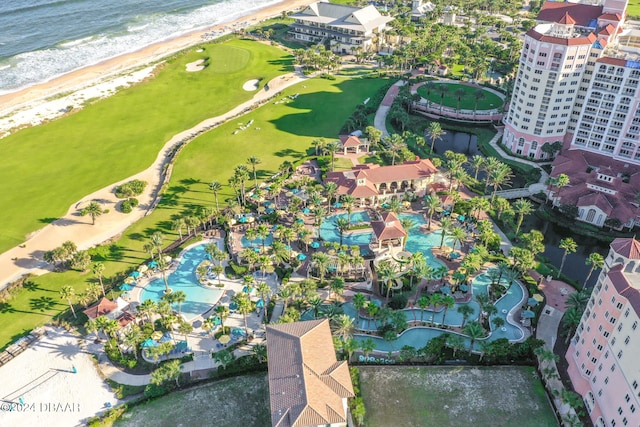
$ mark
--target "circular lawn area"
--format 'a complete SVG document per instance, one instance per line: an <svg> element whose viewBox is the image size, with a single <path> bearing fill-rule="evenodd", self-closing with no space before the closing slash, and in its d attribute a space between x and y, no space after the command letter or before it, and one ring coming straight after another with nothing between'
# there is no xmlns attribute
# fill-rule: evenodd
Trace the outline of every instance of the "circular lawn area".
<svg viewBox="0 0 640 427"><path fill-rule="evenodd" d="M444 83L430 82L433 84L426 83L417 88L417 93L423 98L428 100L433 103L442 104L447 107L458 108L458 96L460 97L459 104L459 108L463 110L488 110L498 108L503 105L503 100L495 94L483 88L454 83ZM484 96L477 99L477 108L476 105L476 98L475 93L481 91ZM443 99L440 89L443 86L447 88Z"/></svg>

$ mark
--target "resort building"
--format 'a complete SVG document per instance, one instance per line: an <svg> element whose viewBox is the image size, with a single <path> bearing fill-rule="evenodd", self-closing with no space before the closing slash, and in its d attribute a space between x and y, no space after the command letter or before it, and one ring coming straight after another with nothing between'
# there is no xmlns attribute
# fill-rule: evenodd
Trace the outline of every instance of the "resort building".
<svg viewBox="0 0 640 427"><path fill-rule="evenodd" d="M324 183L331 182L337 183L337 195L349 194L357 200L360 206L375 206L393 199L401 199L407 194L414 194L421 197L427 194L429 185L435 182L438 171L429 159L418 159L418 160L406 162L402 164L389 166L382 166L375 164L367 164L359 165L348 171L328 172Z"/></svg>
<svg viewBox="0 0 640 427"><path fill-rule="evenodd" d="M578 207L577 219L599 227L606 226L617 229L632 228L640 224L640 202L635 198L640 192L640 168L634 165L614 160L610 157L582 150L566 150L554 160L551 178L564 174L570 177L570 184L564 188L549 187L548 197L555 206L570 205Z"/></svg>
<svg viewBox="0 0 640 427"><path fill-rule="evenodd" d="M430 2L423 2L423 0L413 0L412 4L411 17L412 21L417 21L426 18L428 14L431 14L435 9L435 5Z"/></svg>
<svg viewBox="0 0 640 427"><path fill-rule="evenodd" d="M346 361L337 362L328 319L318 320L272 325L266 327L269 392L273 427L337 426L347 426L347 398L355 396L347 363Z"/></svg>
<svg viewBox="0 0 640 427"><path fill-rule="evenodd" d="M380 43L379 38L387 25L393 18L381 15L379 11L372 5L361 8L329 3L325 0L310 5L300 12L290 15L295 21L291 26L290 34L297 40L314 43L322 43L329 41L333 52L345 54L351 54L353 49L361 47L365 50L374 51L378 49Z"/></svg>
<svg viewBox="0 0 640 427"><path fill-rule="evenodd" d="M569 364L568 371L575 390L583 397L586 408L595 426L600 427L640 426L640 372L638 368L637 356L640 351L640 336L637 331L640 320L640 242L632 238L618 238L612 242L601 274L588 302L580 323L565 356Z"/></svg>
<svg viewBox="0 0 640 427"><path fill-rule="evenodd" d="M619 137L633 119L631 113L626 121L616 113L624 111L633 111L631 91L637 90L638 79L633 79L632 65L620 73L613 65L610 69L611 55L620 56L616 37L622 26L627 2L618 0L599 0L582 3L556 2L545 2L536 20L537 25L526 33L509 110L504 119L505 125L503 143L514 153L536 159L551 158L551 143L569 143L575 137L572 147L587 148L592 134L584 135L587 127L602 137L603 149L605 136L611 136L606 153L618 152L619 148L610 149L611 143L616 146L624 143Z"/></svg>

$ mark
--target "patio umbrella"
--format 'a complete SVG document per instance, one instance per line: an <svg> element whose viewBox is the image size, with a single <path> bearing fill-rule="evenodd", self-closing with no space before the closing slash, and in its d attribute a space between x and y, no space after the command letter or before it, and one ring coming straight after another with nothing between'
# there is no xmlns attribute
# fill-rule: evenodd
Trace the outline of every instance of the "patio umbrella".
<svg viewBox="0 0 640 427"><path fill-rule="evenodd" d="M221 321L220 317L216 316L214 316L213 319L213 324L216 326L221 325Z"/></svg>
<svg viewBox="0 0 640 427"><path fill-rule="evenodd" d="M302 261L306 259L308 257L304 254L300 253L300 255L299 253L297 257L298 259L298 260Z"/></svg>
<svg viewBox="0 0 640 427"><path fill-rule="evenodd" d="M380 206L384 209L386 209L390 207L391 206L387 203L384 203Z"/></svg>
<svg viewBox="0 0 640 427"><path fill-rule="evenodd" d="M265 212L268 214L271 214L275 212L276 211L272 208L267 208Z"/></svg>
<svg viewBox="0 0 640 427"><path fill-rule="evenodd" d="M129 276L134 278L135 279L139 278L141 273L138 271L135 271L131 272Z"/></svg>
<svg viewBox="0 0 640 427"><path fill-rule="evenodd" d="M463 215L459 215L458 218L459 221L465 221L466 217Z"/></svg>
<svg viewBox="0 0 640 427"><path fill-rule="evenodd" d="M165 332L159 340L160 344L161 343L167 342L172 340L171 334L169 332Z"/></svg>
<svg viewBox="0 0 640 427"><path fill-rule="evenodd" d="M156 341L161 339L163 337L163 333L160 331L156 331L152 333L151 338Z"/></svg>
<svg viewBox="0 0 640 427"><path fill-rule="evenodd" d="M218 341L222 344L228 344L230 341L230 336L228 335L221 335L218 339Z"/></svg>
<svg viewBox="0 0 640 427"><path fill-rule="evenodd" d="M447 295L451 294L451 290L449 286L444 286L441 288L441 292L446 295Z"/></svg>
<svg viewBox="0 0 640 427"><path fill-rule="evenodd" d="M295 222L300 224L304 223L304 220L300 218L297 218Z"/></svg>
<svg viewBox="0 0 640 427"><path fill-rule="evenodd" d="M254 249L253 247L254 252L258 253L260 252L260 248L255 247Z"/></svg>
<svg viewBox="0 0 640 427"><path fill-rule="evenodd" d="M300 190L296 188L292 189L293 194L297 194Z"/></svg>
<svg viewBox="0 0 640 427"><path fill-rule="evenodd" d="M238 221L241 223L247 223L248 221L247 217L243 216L241 217L240 217Z"/></svg>
<svg viewBox="0 0 640 427"><path fill-rule="evenodd" d="M467 292L468 290L468 286L464 284L463 284L459 286L460 290L464 292Z"/></svg>
<svg viewBox="0 0 640 427"><path fill-rule="evenodd" d="M458 259L460 256L461 255L457 252L453 252L450 254L450 258L454 259Z"/></svg>
<svg viewBox="0 0 640 427"><path fill-rule="evenodd" d="M533 318L535 317L535 313L533 311L529 310L525 310L524 312L523 310L522 317L525 318Z"/></svg>
<svg viewBox="0 0 640 427"><path fill-rule="evenodd" d="M253 292L254 288L247 285L243 287L243 292L245 293L249 293Z"/></svg>
<svg viewBox="0 0 640 427"><path fill-rule="evenodd" d="M316 241L315 241L310 244L310 245L312 248L317 249L320 247L320 243Z"/></svg>
<svg viewBox="0 0 640 427"><path fill-rule="evenodd" d="M269 207L272 203L271 201L265 201L264 204L265 207Z"/></svg>
<svg viewBox="0 0 640 427"><path fill-rule="evenodd" d="M131 284L135 282L135 279L132 277L130 276L126 278L125 277L124 282L126 284Z"/></svg>
<svg viewBox="0 0 640 427"><path fill-rule="evenodd" d="M139 271L137 272L143 273L147 272L149 268L148 266L143 264L144 265L140 265L137 270Z"/></svg>
<svg viewBox="0 0 640 427"><path fill-rule="evenodd" d="M132 286L129 284L125 283L121 285L120 288L121 291L128 291L132 290Z"/></svg>
<svg viewBox="0 0 640 427"><path fill-rule="evenodd" d="M334 203L333 207L335 208L339 208L342 207L342 203L338 202Z"/></svg>
<svg viewBox="0 0 640 427"><path fill-rule="evenodd" d="M263 299L259 299L256 303L256 307L259 308L263 308L265 303Z"/></svg>
<svg viewBox="0 0 640 427"><path fill-rule="evenodd" d="M301 211L305 214L308 214L312 211L308 208L305 208Z"/></svg>
<svg viewBox="0 0 640 427"><path fill-rule="evenodd" d="M533 295L532 298L539 302L541 302L545 299L544 298L541 294L537 293Z"/></svg>
<svg viewBox="0 0 640 427"><path fill-rule="evenodd" d="M245 333L245 331L243 329L239 328L234 328L232 331L232 335L244 335Z"/></svg>
<svg viewBox="0 0 640 427"><path fill-rule="evenodd" d="M446 210L442 212L444 213L442 214L446 215L450 215L450 211L448 210Z"/></svg>
<svg viewBox="0 0 640 427"><path fill-rule="evenodd" d="M234 302L231 302L229 306L229 309L233 311L238 309L238 304Z"/></svg>
<svg viewBox="0 0 640 427"><path fill-rule="evenodd" d="M528 305L534 307L540 303L534 298L532 297L528 299Z"/></svg>
<svg viewBox="0 0 640 427"><path fill-rule="evenodd" d="M148 265L148 267L153 269L158 267L158 263L155 261L151 261Z"/></svg>

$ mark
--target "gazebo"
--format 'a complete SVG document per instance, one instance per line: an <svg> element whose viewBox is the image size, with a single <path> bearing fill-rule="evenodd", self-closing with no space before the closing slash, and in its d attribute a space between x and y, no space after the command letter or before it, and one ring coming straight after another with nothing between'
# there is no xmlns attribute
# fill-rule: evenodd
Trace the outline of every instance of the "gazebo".
<svg viewBox="0 0 640 427"><path fill-rule="evenodd" d="M376 221L371 221L371 227L372 225L374 235L378 244L378 249L380 250L383 244L387 244L403 246L404 242L408 235L407 231L403 227L400 221L393 212L387 212L382 215L382 220Z"/></svg>
<svg viewBox="0 0 640 427"><path fill-rule="evenodd" d="M357 154L362 152L366 154L369 150L369 143L367 140L363 141L357 136L353 135L348 135L344 136L340 136L341 147L345 155L350 152Z"/></svg>

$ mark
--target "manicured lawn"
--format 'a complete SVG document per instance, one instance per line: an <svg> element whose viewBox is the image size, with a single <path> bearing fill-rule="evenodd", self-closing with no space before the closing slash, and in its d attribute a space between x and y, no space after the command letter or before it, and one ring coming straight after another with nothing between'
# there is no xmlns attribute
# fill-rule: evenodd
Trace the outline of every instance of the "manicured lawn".
<svg viewBox="0 0 640 427"><path fill-rule="evenodd" d="M92 260L106 262L105 278L108 284L115 273L134 268L149 257L142 247L154 231L159 230L163 233L167 244L179 236L171 228L171 220L195 212L202 206L214 207L214 199L208 184L216 179L225 185L218 198L222 202L233 195L227 182L235 166L245 162L248 157L257 156L263 161L258 167L258 179L264 180L277 172L283 160L296 161L312 153L311 141L317 137L335 138L346 119L363 100L373 95L386 81L375 79L351 79L337 78L336 80L312 79L288 89L282 97L299 93L297 98L287 103L270 103L197 138L182 150L176 162L168 188L155 211L129 228L116 243L93 251ZM16 338L36 327L49 321L52 315L66 309L66 303L59 298L59 289L68 284L73 286L78 294L83 293L89 282L96 279L91 275L71 271L63 273L53 273L34 278L30 289L19 292L11 301L0 307L0 348L5 347ZM250 128L233 135L240 125L254 119Z"/></svg>
<svg viewBox="0 0 640 427"><path fill-rule="evenodd" d="M255 375L248 375L225 379L203 386L173 393L134 407L124 414L114 425L119 426L187 426L207 425L221 427L244 426L267 427L271 425L267 376L263 373Z"/></svg>
<svg viewBox="0 0 640 427"><path fill-rule="evenodd" d="M334 161L334 170L337 171L351 170L353 168L353 164L350 159L346 158L335 158Z"/></svg>
<svg viewBox="0 0 640 427"><path fill-rule="evenodd" d="M474 95L479 88L460 84L450 83L434 83L433 88L429 91L428 85L423 85L419 87L417 91L420 96L433 102L439 104L443 103L446 107L458 108L458 96L456 93L459 89L464 91L460 99L460 109L474 110L476 99ZM477 110L486 110L502 106L503 102L501 98L488 90L482 89L484 98L478 100L477 106ZM441 92L437 89L442 86L447 87L447 92L445 92L444 99L441 98Z"/></svg>
<svg viewBox="0 0 640 427"><path fill-rule="evenodd" d="M366 410L365 424L369 427L396 426L447 426L452 427L483 426L554 427L558 425L542 385L531 367L388 367L361 367L361 388Z"/></svg>
<svg viewBox="0 0 640 427"><path fill-rule="evenodd" d="M633 17L636 18L640 17L640 0L629 0L627 8L627 13L629 17Z"/></svg>
<svg viewBox="0 0 640 427"><path fill-rule="evenodd" d="M195 48L185 54L171 59L156 78L89 106L71 116L19 132L2 140L3 164L0 170L0 225L0 253L23 242L26 235L53 221L65 213L71 204L98 189L139 172L150 165L165 142L178 132L191 127L206 118L216 116L249 99L254 93L242 90L242 86L248 79L262 79L260 88L273 77L292 70L291 56L278 48L246 40L235 40L222 44L203 45L204 52L197 53ZM203 71L191 73L185 71L185 64L204 58L208 66Z"/></svg>

